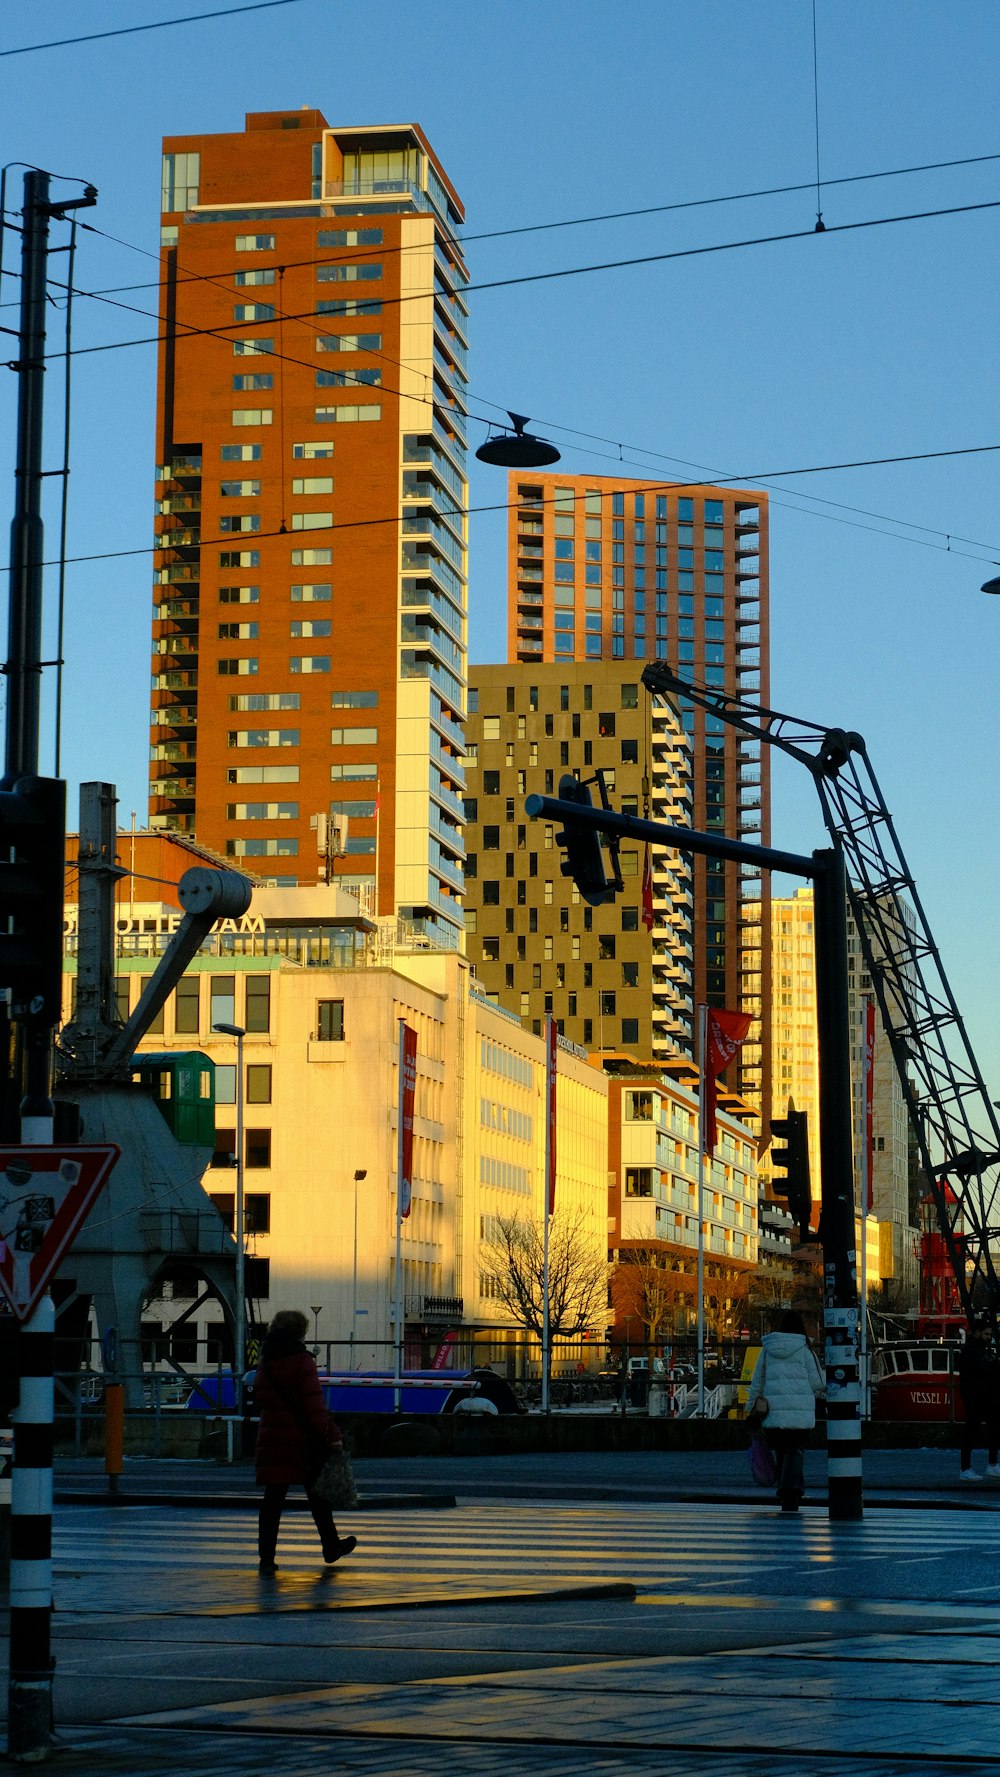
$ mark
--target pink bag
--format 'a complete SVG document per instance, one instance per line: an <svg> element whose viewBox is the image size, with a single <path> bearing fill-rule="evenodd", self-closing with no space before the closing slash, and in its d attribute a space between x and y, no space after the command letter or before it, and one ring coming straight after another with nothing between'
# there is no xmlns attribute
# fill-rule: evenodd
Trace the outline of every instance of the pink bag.
<svg viewBox="0 0 1000 1777"><path fill-rule="evenodd" d="M751 1436L748 1454L751 1476L756 1486L763 1487L773 1487L776 1480L776 1465L774 1455L768 1443L760 1432L755 1431Z"/></svg>

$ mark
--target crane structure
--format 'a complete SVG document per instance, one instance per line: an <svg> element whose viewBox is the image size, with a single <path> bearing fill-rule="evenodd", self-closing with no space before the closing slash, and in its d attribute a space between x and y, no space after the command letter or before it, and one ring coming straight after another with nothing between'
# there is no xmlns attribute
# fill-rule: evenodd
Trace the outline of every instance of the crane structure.
<svg viewBox="0 0 1000 1777"><path fill-rule="evenodd" d="M856 732L814 724L682 678L664 660L646 664L641 678L651 695L685 698L751 737L777 747L811 771L829 836L844 857L847 893L934 1207L940 1234L966 1317L985 1310L994 1321L1000 1308L996 1260L1000 1229L1000 1123L978 1064L862 736Z"/></svg>

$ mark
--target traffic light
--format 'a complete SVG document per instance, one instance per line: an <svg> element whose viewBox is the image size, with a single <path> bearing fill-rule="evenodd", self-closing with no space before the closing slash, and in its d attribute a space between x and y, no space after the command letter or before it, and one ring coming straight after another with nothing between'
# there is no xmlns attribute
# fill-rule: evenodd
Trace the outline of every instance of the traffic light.
<svg viewBox="0 0 1000 1777"><path fill-rule="evenodd" d="M64 872L65 856L65 783L61 780L26 776L19 779L11 790L0 791L0 989L10 989L12 1018L52 1028L61 1018Z"/></svg>
<svg viewBox="0 0 1000 1777"><path fill-rule="evenodd" d="M800 1226L800 1238L804 1242L811 1238L809 1223L812 1208L807 1112L795 1110L793 1101L789 1099L787 1117L770 1120L771 1136L785 1141L785 1147L771 1149L772 1178L771 1186L774 1196L787 1198L789 1211ZM777 1168L783 1169L785 1177L774 1176Z"/></svg>
<svg viewBox="0 0 1000 1777"><path fill-rule="evenodd" d="M595 827L574 821L567 815L565 828L555 835L556 843L566 851L566 858L561 867L562 874L573 879L582 898L591 905L600 905L613 899L616 891L615 884L608 881L603 858L600 833ZM593 806L589 788L570 774L564 774L559 781L559 801L576 803L587 810Z"/></svg>

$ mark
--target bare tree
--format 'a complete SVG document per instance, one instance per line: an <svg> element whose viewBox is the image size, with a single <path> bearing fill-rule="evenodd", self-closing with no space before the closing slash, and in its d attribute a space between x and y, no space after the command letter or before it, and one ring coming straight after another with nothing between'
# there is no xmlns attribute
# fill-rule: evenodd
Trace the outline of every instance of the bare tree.
<svg viewBox="0 0 1000 1777"><path fill-rule="evenodd" d="M549 1363L551 1367L551 1341L555 1336L570 1337L599 1322L603 1324L607 1287L607 1266L605 1257L597 1252L582 1213L569 1220L556 1213L549 1224ZM544 1327L544 1229L538 1222L497 1216L492 1236L480 1248L480 1269L485 1282L518 1324L542 1339Z"/></svg>
<svg viewBox="0 0 1000 1777"><path fill-rule="evenodd" d="M637 1246L619 1249L619 1261L612 1276L612 1290L617 1319L635 1317L643 1324L649 1344L655 1345L659 1341L662 1331L669 1323L678 1294L675 1277L670 1268L670 1258L661 1248Z"/></svg>

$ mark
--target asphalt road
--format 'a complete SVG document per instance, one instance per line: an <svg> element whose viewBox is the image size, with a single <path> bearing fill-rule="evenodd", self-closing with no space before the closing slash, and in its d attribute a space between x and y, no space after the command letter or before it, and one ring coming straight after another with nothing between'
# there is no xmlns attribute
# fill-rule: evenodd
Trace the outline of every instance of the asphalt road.
<svg viewBox="0 0 1000 1777"><path fill-rule="evenodd" d="M673 1777L819 1777L933 1777L950 1770L1000 1773L995 1724L1000 1622L1000 1529L991 1495L957 1513L926 1496L921 1510L882 1505L858 1523L831 1524L821 1503L789 1519L765 1501L568 1498L549 1485L545 1497L497 1497L490 1474L456 1476L453 1509L360 1510L340 1525L358 1535L357 1553L333 1570L323 1568L309 1516L297 1511L283 1523L275 1578L257 1575L250 1489L232 1506L177 1488L175 1505L61 1504L55 1513L55 1707L58 1740L79 1777L140 1777L169 1768L174 1777L215 1777L221 1767L248 1777L287 1777L341 1768L386 1777L482 1772L482 1777L616 1777L665 1770ZM618 1488L646 1491L652 1477L630 1456ZM582 1487L601 1486L594 1458Z"/></svg>
<svg viewBox="0 0 1000 1777"><path fill-rule="evenodd" d="M745 1451L583 1452L545 1454L372 1458L355 1463L359 1491L367 1499L413 1496L453 1496L460 1499L555 1497L566 1499L672 1500L759 1499L760 1493L751 1483ZM957 1507L1000 1508L1000 1480L960 1481L957 1452L943 1449L866 1450L863 1460L865 1494L873 1507L888 1500ZM243 1498L254 1492L253 1467L247 1462L224 1464L127 1458L120 1486L123 1494L158 1495L176 1501L210 1495ZM106 1494L108 1485L100 1459L59 1458L54 1472L58 1497ZM807 1451L806 1474L810 1495L818 1500L825 1495L826 1451ZM980 1452L977 1465L982 1469L986 1457Z"/></svg>

